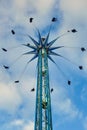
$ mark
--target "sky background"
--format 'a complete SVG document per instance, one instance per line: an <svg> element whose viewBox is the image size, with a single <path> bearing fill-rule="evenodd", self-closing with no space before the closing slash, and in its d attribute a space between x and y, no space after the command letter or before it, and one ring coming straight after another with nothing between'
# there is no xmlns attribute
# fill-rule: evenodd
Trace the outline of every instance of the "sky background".
<svg viewBox="0 0 87 130"><path fill-rule="evenodd" d="M61 69L62 71L61 73L54 64L49 61L50 85L51 88L54 88L54 92L51 95L52 104L53 126L53 130L87 130L87 58L87 51L83 52L81 51L81 47L87 48L87 0L27 0L0 0L0 48L4 48L8 49L8 52L5 52L0 49L0 130L34 130L35 101L35 92L29 92L34 86L36 89L36 85L37 69L36 71L37 59L29 64L25 72L23 74L23 70L27 62L33 55L29 55L22 57L14 63L15 60L23 53L31 49L21 46L21 44L26 44L32 41L28 38L26 34L29 34L37 40L37 32L35 28L36 26L40 31L42 36L44 37L46 36L50 26L52 17L57 17L58 21L52 25L51 33L50 36L49 41L59 36L68 30L75 28L79 32L75 33L70 33L67 35L62 37L55 42L54 46L58 46L63 45L67 47L55 51L64 56L72 61L72 63L65 60L59 57L53 57L55 61ZM10 70L5 70L2 65L6 65L10 66ZM29 23L29 18L34 17L33 24ZM14 81L20 79L20 84L14 84ZM77 67L80 65L83 65L84 70L81 70ZM15 37L11 33L12 28L16 33ZM67 85L67 80L71 80L71 86Z"/></svg>

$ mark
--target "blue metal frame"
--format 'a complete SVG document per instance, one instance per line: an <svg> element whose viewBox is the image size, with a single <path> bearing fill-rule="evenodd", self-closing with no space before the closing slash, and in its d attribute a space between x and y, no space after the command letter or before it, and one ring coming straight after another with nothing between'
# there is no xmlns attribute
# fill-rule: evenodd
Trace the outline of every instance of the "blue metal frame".
<svg viewBox="0 0 87 130"><path fill-rule="evenodd" d="M28 44L22 44L25 46L34 50L25 53L22 55L33 54L35 55L27 62L29 63L38 57L38 64L37 81L37 86L36 99L35 120L35 126L34 130L50 130L54 129L52 127L52 121L51 104L50 87L49 82L49 74L48 63L48 59L49 59L54 63L56 64L52 58L51 55L58 56L67 60L66 58L61 55L54 52L54 50L64 47L65 46L61 46L53 47L53 45L61 36L58 37L49 42L50 29L49 31L46 37L47 38L42 38L40 33L38 29L37 28L38 36L38 42L33 38L29 35L28 35L31 40L32 41L34 45ZM64 33L63 35L65 35Z"/></svg>
<svg viewBox="0 0 87 130"><path fill-rule="evenodd" d="M36 108L35 121L35 130L42 130L42 104L41 106L42 102L42 66L41 68L42 64L41 51L40 49L38 56L38 70L37 83L37 87L36 100ZM38 124L39 124L39 125L38 126Z"/></svg>
<svg viewBox="0 0 87 130"><path fill-rule="evenodd" d="M48 60L46 48L44 47L43 47L39 50L38 57L38 70L37 83L37 87L36 102L36 107L35 122L35 130L52 130L52 121L51 106L51 99L50 94L49 79L48 64Z"/></svg>
<svg viewBox="0 0 87 130"><path fill-rule="evenodd" d="M34 56L27 62L26 66L32 61L38 57L38 61L37 84L36 100L35 119L35 126L34 130L52 130L52 121L51 104L50 88L49 81L49 74L48 63L48 59L49 59L55 64L56 64L54 60L52 59L52 55L60 57L70 62L71 62L70 60L63 56L53 51L60 48L62 48L65 46L53 46L54 43L61 37L71 32L74 33L78 31L75 29L69 30L63 34L57 37L51 41L49 43L49 38L51 29L51 25L48 33L46 37L47 38L42 38L40 33L38 29L36 27L38 34L38 41L37 41L32 37L29 35L27 35L31 40L33 43L33 45L29 43L25 44L22 44L22 45L27 47L33 49L32 51L28 51L28 52L22 54L20 57L24 55L34 54ZM53 16L52 22L55 22L57 19L54 17ZM9 66L7 66L3 65L3 66L5 69L9 69ZM85 48L83 47L81 47L81 51L85 51ZM12 29L11 31L14 36L15 32L14 29L13 31ZM83 70L83 66L79 66L79 69ZM6 52L7 50L8 49L2 48L2 50ZM68 85L72 84L71 83L70 79L69 81L68 79ZM20 81L18 80L14 82L17 83Z"/></svg>

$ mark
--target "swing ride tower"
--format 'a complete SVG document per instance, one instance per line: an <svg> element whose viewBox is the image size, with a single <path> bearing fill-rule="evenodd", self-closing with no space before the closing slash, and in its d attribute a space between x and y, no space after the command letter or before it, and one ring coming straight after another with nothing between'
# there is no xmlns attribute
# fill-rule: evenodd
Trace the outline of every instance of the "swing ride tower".
<svg viewBox="0 0 87 130"><path fill-rule="evenodd" d="M34 130L53 130L52 123L52 119L51 102L51 98L50 93L51 93L50 89L49 80L49 74L48 59L52 61L55 65L57 65L55 61L54 61L52 57L53 55L56 56L60 57L70 62L70 60L58 53L54 52L54 50L66 47L64 46L53 46L54 43L61 37L67 34L68 33L72 32L73 33L77 32L76 29L69 30L67 31L63 34L57 37L51 41L49 41L49 38L51 27L46 37L44 38L42 38L42 37L38 29L37 28L38 36L38 41L37 41L32 37L29 35L27 35L33 43L29 44L31 43L26 44L22 44L22 46L25 46L32 49L32 50L22 54L22 56L24 55L28 55L33 54L34 56L28 61L26 65L27 65L32 61L37 58L38 58L37 65L37 82L36 95L36 99L35 116L35 123ZM9 69L9 66L4 65L2 66L6 69ZM72 84L70 80L67 80L68 85ZM81 47L81 51L85 51L85 48L83 47ZM13 31L12 29L11 31L14 36L15 32L14 29ZM3 48L1 49L6 52L7 52L7 49ZM79 69L82 70L83 68L83 66L79 66ZM17 83L19 83L19 80L18 80L14 82Z"/></svg>
<svg viewBox="0 0 87 130"><path fill-rule="evenodd" d="M37 84L36 100L36 106L35 121L35 130L52 130L52 121L51 106L50 88L49 83L49 75L48 64L47 49L45 45L44 46L44 40L42 40L42 43L43 45L39 48L38 53L38 69Z"/></svg>
<svg viewBox="0 0 87 130"><path fill-rule="evenodd" d="M49 59L55 64L56 64L54 60L52 59L51 55L58 56L62 58L66 58L61 55L56 53L56 52L53 51L60 48L62 48L65 46L58 46L54 47L52 46L61 36L65 35L69 32L74 32L75 34L76 30L74 29L70 31L67 31L67 32L60 36L59 36L51 41L49 42L50 29L49 31L46 37L47 38L42 38L40 33L38 29L37 28L38 36L38 42L29 35L28 35L31 40L33 41L34 45L35 46L31 46L30 44L25 45L28 47L32 48L34 50L26 53L24 54L34 54L33 58L28 62L28 63L35 59L36 58L38 58L38 62L37 64L38 68L37 73L37 82L36 97L36 101L35 118L35 125L34 130L53 130L52 125L52 120L51 103L50 89L49 80L49 74L48 59ZM68 85L72 84L70 83L72 82L68 80Z"/></svg>

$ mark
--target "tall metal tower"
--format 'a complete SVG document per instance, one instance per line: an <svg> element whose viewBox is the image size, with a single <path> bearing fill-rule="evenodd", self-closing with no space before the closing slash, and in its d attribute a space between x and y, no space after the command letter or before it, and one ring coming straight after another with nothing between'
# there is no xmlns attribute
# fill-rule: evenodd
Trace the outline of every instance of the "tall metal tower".
<svg viewBox="0 0 87 130"><path fill-rule="evenodd" d="M53 47L51 46L60 38L59 36L53 40L49 42L50 29L49 31L46 37L47 38L42 38L40 33L38 29L37 28L38 34L38 41L37 41L34 39L29 35L28 35L31 40L32 40L34 44L33 46L29 44L25 45L26 46L33 49L33 51L29 51L29 52L23 54L23 55L34 54L34 56L28 63L35 59L36 58L38 58L38 62L37 64L38 68L37 83L36 102L35 119L35 126L34 130L53 130L52 125L52 120L51 103L50 89L49 82L49 74L48 59L49 59L54 63L56 64L52 58L51 55L53 55L65 58L61 55L54 52L53 50L58 49L63 47L65 46L61 46ZM67 31L67 32L62 35L64 35L68 32L76 32L76 30L74 29L70 31ZM69 86L71 82L72 81L68 81Z"/></svg>
<svg viewBox="0 0 87 130"><path fill-rule="evenodd" d="M36 58L38 57L38 60L37 67L38 65L37 84L36 101L35 123L35 128L33 129L38 130L52 130L52 122L51 105L50 89L49 82L49 77L48 62L48 58L50 58L52 60L50 56L52 54L53 54L52 50L56 48L51 48L52 44L58 39L56 39L50 42L48 42L50 31L48 34L46 38L42 38L40 33L38 29L39 38L38 42L34 40L31 36L29 36L32 41L33 41L34 45L35 46L32 46L29 44L26 46L32 48L33 50L33 51L25 53L26 54L34 54L34 57L28 62L30 62Z"/></svg>
<svg viewBox="0 0 87 130"><path fill-rule="evenodd" d="M38 58L37 67L37 82L36 97L36 101L35 118L35 125L34 130L53 130L52 124L52 120L51 103L50 89L49 80L49 74L48 59L49 59L54 63L56 64L54 60L53 60L51 56L53 55L58 56L65 59L65 60L69 60L63 56L59 54L54 52L54 50L59 49L64 47L66 46L59 46L53 47L53 45L61 36L66 35L66 34L71 32L73 33L78 32L75 29L69 30L65 32L65 33L60 36L59 36L51 41L49 41L50 29L46 37L44 39L41 35L38 29L37 28L38 36L38 41L37 41L29 35L28 36L31 40L33 43L33 45L29 44L22 44L22 45L32 49L34 50L21 54L23 55L21 56L25 55L34 54L33 58L30 59L27 63L27 65L32 61L37 58ZM2 66L6 69L9 69L9 66L4 65ZM85 49L84 47L80 47L81 51L85 51ZM83 66L80 65L79 68L81 71L83 68ZM15 32L14 29L13 31L12 29L11 31L14 36ZM71 81L69 80L67 82L69 86L71 83ZM3 48L1 49L6 52L7 52L7 49ZM18 80L14 82L17 83L20 81ZM55 20L56 19L52 20L55 21Z"/></svg>

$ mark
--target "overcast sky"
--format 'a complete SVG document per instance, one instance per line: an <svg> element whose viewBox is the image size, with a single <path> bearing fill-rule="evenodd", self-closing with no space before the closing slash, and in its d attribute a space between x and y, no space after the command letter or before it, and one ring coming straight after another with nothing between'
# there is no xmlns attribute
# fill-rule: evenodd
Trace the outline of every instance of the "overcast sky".
<svg viewBox="0 0 87 130"><path fill-rule="evenodd" d="M52 106L53 130L87 130L87 58L87 51L82 52L80 47L85 47L87 50L87 0L0 0L0 130L34 130L35 102L35 92L29 91L33 88L36 88L37 76L37 60L31 62L28 66L26 70L24 71L26 64L33 55L29 55L18 58L22 53L26 52L30 49L20 45L25 44L31 42L27 34L31 35L33 37L38 40L37 34L36 27L40 30L42 37L46 36L48 31L51 24L51 18L56 17L58 22L53 23L49 40L50 41L58 36L59 36L67 31L75 28L77 31L77 33L69 33L61 38L55 42L54 46L65 46L65 48L58 49L56 52L71 60L69 61L59 57L53 57L58 66L57 67L49 61L50 85L51 88L54 88L54 92L51 94ZM4 69L3 65L11 66L9 70ZM17 35L12 35L11 32L12 29L14 29ZM34 18L32 23L29 23L30 16ZM67 80L72 81L70 86L67 84ZM14 83L15 80L20 80L19 84ZM9 51L5 52L3 51L2 48L5 48ZM83 66L83 70L79 70L79 66ZM61 71L57 68L60 67Z"/></svg>

